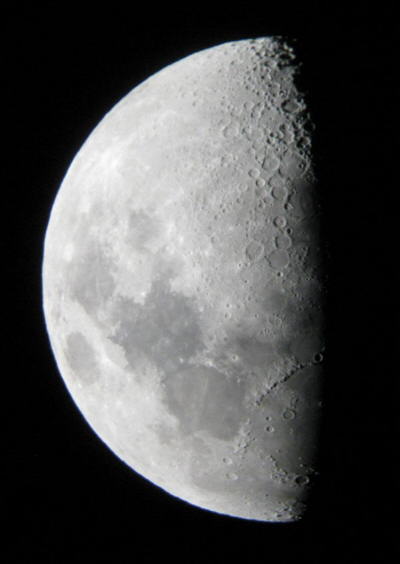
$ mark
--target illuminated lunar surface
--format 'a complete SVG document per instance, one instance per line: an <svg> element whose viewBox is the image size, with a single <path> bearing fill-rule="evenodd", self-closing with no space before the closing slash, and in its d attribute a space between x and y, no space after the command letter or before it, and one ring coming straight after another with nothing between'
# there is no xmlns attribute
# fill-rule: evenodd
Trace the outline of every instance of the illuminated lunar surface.
<svg viewBox="0 0 400 564"><path fill-rule="evenodd" d="M53 205L45 240L43 267L43 300L47 328L58 367L74 401L97 435L131 468L164 490L194 505L223 514L262 521L289 521L301 518L313 476L320 406L323 344L322 276L316 183L312 162L310 123L303 97L296 87L298 65L291 48L280 38L263 38L223 44L198 52L164 68L133 90L108 113L85 142L68 171Z"/></svg>

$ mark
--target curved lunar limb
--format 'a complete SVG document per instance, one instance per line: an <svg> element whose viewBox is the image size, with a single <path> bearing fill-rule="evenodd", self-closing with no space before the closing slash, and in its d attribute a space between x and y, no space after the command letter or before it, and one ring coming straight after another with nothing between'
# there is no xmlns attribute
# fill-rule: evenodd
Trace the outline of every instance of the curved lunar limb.
<svg viewBox="0 0 400 564"><path fill-rule="evenodd" d="M232 516L263 521L291 521L301 518L313 476L320 407L322 363L324 345L319 220L311 146L310 120L303 96L296 86L298 67L293 50L280 38L270 37L227 43L195 53L159 71L129 93L101 121L78 152L57 194L46 233L43 266L43 295L46 324L57 364L69 391L88 423L113 452L135 471L173 495L199 507Z"/></svg>

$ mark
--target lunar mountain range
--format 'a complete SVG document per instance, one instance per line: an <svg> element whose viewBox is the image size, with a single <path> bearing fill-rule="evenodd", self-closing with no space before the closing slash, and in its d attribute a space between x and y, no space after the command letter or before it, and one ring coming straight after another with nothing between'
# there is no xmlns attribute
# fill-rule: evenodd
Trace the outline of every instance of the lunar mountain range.
<svg viewBox="0 0 400 564"><path fill-rule="evenodd" d="M315 471L320 411L324 344L323 272L317 186L312 157L312 125L303 95L295 85L300 66L291 47L278 36L225 43L196 53L160 70L124 97L95 128L74 159L55 199L46 233L43 260L43 304L50 343L68 391L92 429L116 455L137 472L172 495L201 508L235 517L264 521L293 521L302 517Z"/></svg>

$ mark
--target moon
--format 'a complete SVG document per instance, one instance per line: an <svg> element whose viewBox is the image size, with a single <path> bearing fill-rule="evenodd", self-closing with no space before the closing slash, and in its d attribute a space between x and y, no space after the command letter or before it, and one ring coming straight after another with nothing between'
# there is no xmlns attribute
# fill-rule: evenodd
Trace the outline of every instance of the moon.
<svg viewBox="0 0 400 564"><path fill-rule="evenodd" d="M52 208L44 242L42 274L44 314L51 347L68 392L95 433L125 463L156 486L194 506L225 515L249 520L283 522L294 521L303 516L314 477L320 418L324 344L323 272L317 183L313 162L312 135L313 125L297 80L300 65L292 48L279 36L227 42L195 53L157 72L125 96L100 122L78 152L63 181Z"/></svg>

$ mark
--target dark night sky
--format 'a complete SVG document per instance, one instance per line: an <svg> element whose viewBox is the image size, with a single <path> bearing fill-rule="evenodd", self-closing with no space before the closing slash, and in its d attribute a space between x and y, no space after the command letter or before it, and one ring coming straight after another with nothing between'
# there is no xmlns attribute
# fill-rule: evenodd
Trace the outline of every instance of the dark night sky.
<svg viewBox="0 0 400 564"><path fill-rule="evenodd" d="M355 564L369 559L385 563L397 562L395 537L399 523L399 468L396 462L399 439L399 365L397 357L400 303L396 274L399 257L398 213L400 200L398 178L399 142L395 132L398 113L399 27L386 2L385 11L368 9L364 1L322 10L319 2L280 3L279 8L266 1L256 9L213 6L158 10L153 4L139 14L130 3L117 2L105 4L43 1L38 3L19 3L15 9L2 10L2 74L6 99L2 118L10 151L6 158L5 212L6 293L5 354L10 360L3 372L3 401L6 417L5 458L8 474L2 506L9 527L2 551L5 562L154 562L172 557L177 562L191 562L195 557L206 562L251 561L288 564L292 562ZM325 412L320 459L320 474L309 513L301 523L285 525L264 524L219 516L178 501L134 473L109 451L88 427L66 391L50 351L42 315L40 273L44 233L53 199L73 156L103 115L130 89L161 68L193 52L226 41L274 34L297 38L297 51L304 64L304 83L316 125L317 162L330 257L328 266L330 283Z"/></svg>

